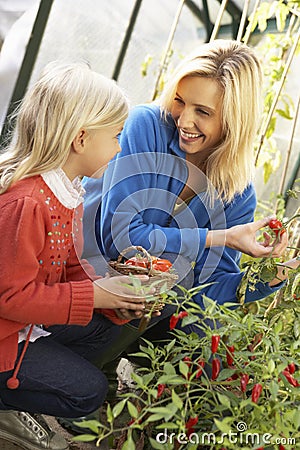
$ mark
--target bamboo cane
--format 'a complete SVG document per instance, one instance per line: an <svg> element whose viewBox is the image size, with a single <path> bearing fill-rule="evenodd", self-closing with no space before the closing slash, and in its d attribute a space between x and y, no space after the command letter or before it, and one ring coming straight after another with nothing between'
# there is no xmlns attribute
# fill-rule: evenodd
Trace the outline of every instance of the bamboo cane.
<svg viewBox="0 0 300 450"><path fill-rule="evenodd" d="M259 6L260 2L260 0L256 0L256 2L254 6L253 10L251 14L251 18L247 27L243 40L244 43L247 44L249 40L251 33L251 32L255 17L255 14Z"/></svg>
<svg viewBox="0 0 300 450"><path fill-rule="evenodd" d="M288 166L289 164L294 139L296 127L298 119L299 110L300 106L300 96L299 96L296 108L295 114L293 120L291 136L286 156L283 170L282 174L278 191L278 195L282 195L283 193L283 189L286 178Z"/></svg>
<svg viewBox="0 0 300 450"><path fill-rule="evenodd" d="M271 120L280 95L284 84L286 79L287 74L290 67L297 48L300 37L300 26L291 49L285 66L282 75L280 82L277 88L277 92L276 93L272 104L269 111L264 127L260 137L259 145L256 156L255 165L257 165L258 159L262 146L264 140L268 129L269 124Z"/></svg>
<svg viewBox="0 0 300 450"><path fill-rule="evenodd" d="M178 8L169 34L165 50L162 57L160 65L158 74L155 85L154 90L152 97L152 100L155 100L159 91L159 88L158 88L160 80L162 75L165 71L167 67L167 62L170 51L170 49L178 23L185 0L180 0Z"/></svg>
<svg viewBox="0 0 300 450"><path fill-rule="evenodd" d="M210 38L210 42L216 39L220 26L221 22L228 0L222 0L222 1L215 24Z"/></svg>
<svg viewBox="0 0 300 450"><path fill-rule="evenodd" d="M245 25L247 17L250 0L245 0L244 4L243 9L242 15L240 23L236 40L241 43L243 32Z"/></svg>

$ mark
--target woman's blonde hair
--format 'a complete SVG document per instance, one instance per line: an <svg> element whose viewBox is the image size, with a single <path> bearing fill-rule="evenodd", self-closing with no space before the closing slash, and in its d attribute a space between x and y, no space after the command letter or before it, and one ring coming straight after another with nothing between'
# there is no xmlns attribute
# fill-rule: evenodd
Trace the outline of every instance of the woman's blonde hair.
<svg viewBox="0 0 300 450"><path fill-rule="evenodd" d="M16 118L16 124L13 140L4 154L0 155L0 193L5 192L10 185L20 179L39 174L63 166L68 157L72 142L80 129L92 130L122 125L127 117L129 108L127 98L115 82L91 70L87 64L83 63L64 64L57 62L52 62L46 66L39 80L28 90L15 114Z"/></svg>
<svg viewBox="0 0 300 450"><path fill-rule="evenodd" d="M184 59L171 75L159 100L158 100L165 118L168 116L175 96L178 84L185 77L196 76L214 79L219 83L223 94L220 100L222 104L222 119L223 138L221 143L210 155L206 163L206 175L220 196L226 201L231 201L235 194L241 194L251 180L254 172L254 142L261 116L262 108L262 70L258 59L251 48L244 44L229 40L218 40L203 45Z"/></svg>

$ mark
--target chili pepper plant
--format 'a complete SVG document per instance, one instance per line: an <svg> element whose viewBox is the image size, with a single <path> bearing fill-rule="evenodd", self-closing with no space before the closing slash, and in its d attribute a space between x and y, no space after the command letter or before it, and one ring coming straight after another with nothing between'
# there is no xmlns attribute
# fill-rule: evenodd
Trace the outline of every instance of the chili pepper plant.
<svg viewBox="0 0 300 450"><path fill-rule="evenodd" d="M286 295L284 301L268 311L270 300L261 302L259 309L253 309L251 303L235 309L232 304L220 305L204 296L204 310L191 301L196 289L187 290L180 288L181 294L169 292L169 296L178 306L176 321L171 317L170 340L159 345L144 340L139 352L134 355L136 361L140 357L149 363L139 368L131 375L136 384L136 390L121 395L114 406L106 405L105 420L83 422L82 426L91 428L91 434L74 438L83 441L94 440L98 446L107 438L111 448L124 449L236 449L281 448L294 449L300 446L300 302L294 296L290 286L285 286ZM179 323L184 326L193 323L205 336L200 338L197 333L186 334L177 327ZM121 420L126 411L126 420ZM212 326L206 325L208 320Z"/></svg>

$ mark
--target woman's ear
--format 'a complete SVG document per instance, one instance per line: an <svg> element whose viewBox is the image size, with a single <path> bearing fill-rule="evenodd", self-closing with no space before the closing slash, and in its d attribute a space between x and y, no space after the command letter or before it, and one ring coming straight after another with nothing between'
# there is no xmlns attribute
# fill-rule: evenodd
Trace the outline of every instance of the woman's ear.
<svg viewBox="0 0 300 450"><path fill-rule="evenodd" d="M83 153L84 151L85 146L85 142L87 138L87 131L83 129L81 129L77 134L72 143L73 150L77 153Z"/></svg>

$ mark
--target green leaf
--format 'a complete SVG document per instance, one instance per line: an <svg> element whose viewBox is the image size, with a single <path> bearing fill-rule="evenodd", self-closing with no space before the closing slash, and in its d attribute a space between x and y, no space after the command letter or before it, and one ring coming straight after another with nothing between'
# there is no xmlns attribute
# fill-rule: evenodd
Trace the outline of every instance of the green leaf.
<svg viewBox="0 0 300 450"><path fill-rule="evenodd" d="M289 111L284 110L280 109L276 109L276 112L282 117L289 120L292 120L293 118L289 113Z"/></svg>
<svg viewBox="0 0 300 450"><path fill-rule="evenodd" d="M219 419L214 419L214 421L218 429L224 433L228 433L229 434L232 430L231 426L227 423L226 424L226 419L222 420L224 421L217 420Z"/></svg>
<svg viewBox="0 0 300 450"><path fill-rule="evenodd" d="M98 431L102 426L99 421L95 420L85 420L83 421L78 422L74 421L74 423L75 425L81 428L88 428L96 434L98 434Z"/></svg>
<svg viewBox="0 0 300 450"><path fill-rule="evenodd" d="M278 31L280 32L284 31L287 16L289 13L289 8L285 5L283 3L279 3L275 14L276 18L276 22Z"/></svg>
<svg viewBox="0 0 300 450"><path fill-rule="evenodd" d="M107 412L106 410L107 419L108 423L112 423L113 421L113 416L110 403L108 403L107 406Z"/></svg>
<svg viewBox="0 0 300 450"><path fill-rule="evenodd" d="M186 379L187 377L187 375L189 371L189 367L188 366L185 362L181 361L179 362L179 366L180 374L181 372Z"/></svg>
<svg viewBox="0 0 300 450"><path fill-rule="evenodd" d="M174 367L170 362L166 362L164 365L164 372L168 375L176 375L176 371Z"/></svg>
<svg viewBox="0 0 300 450"><path fill-rule="evenodd" d="M268 362L268 369L269 373L273 373L275 369L275 363L273 359L270 359Z"/></svg>
<svg viewBox="0 0 300 450"><path fill-rule="evenodd" d="M266 136L267 139L271 137L274 132L276 124L277 119L275 115L274 117L271 118L267 131Z"/></svg>
<svg viewBox="0 0 300 450"><path fill-rule="evenodd" d="M136 450L136 447L132 437L131 434L129 434L127 439L122 446L122 450Z"/></svg>
<svg viewBox="0 0 300 450"><path fill-rule="evenodd" d="M171 385L178 384L178 385L187 383L185 382L187 381L177 375L171 376L173 375L164 375L160 377L159 378L159 383L163 384L167 384Z"/></svg>
<svg viewBox="0 0 300 450"><path fill-rule="evenodd" d="M156 440L150 437L149 439L151 446L151 448L158 450L167 450L170 448L172 448L168 445L167 441L165 442L166 438L167 439L169 438L165 435L162 435L161 442L163 443L160 443Z"/></svg>
<svg viewBox="0 0 300 450"><path fill-rule="evenodd" d="M272 400L275 401L277 397L278 393L279 387L278 383L274 380L272 380L269 385L269 392L270 390Z"/></svg>
<svg viewBox="0 0 300 450"><path fill-rule="evenodd" d="M121 412L123 411L124 407L127 402L127 399L124 399L116 404L113 408L112 412L113 418L114 418L118 417Z"/></svg>
<svg viewBox="0 0 300 450"><path fill-rule="evenodd" d="M297 318L294 322L293 326L294 330L294 334L297 339L300 335L300 323L299 318L297 321Z"/></svg>
<svg viewBox="0 0 300 450"><path fill-rule="evenodd" d="M229 398L227 396L220 393L217 393L218 398L221 404L227 408L229 409L231 408L231 404Z"/></svg>
<svg viewBox="0 0 300 450"><path fill-rule="evenodd" d="M156 374L154 372L150 372L152 373L149 373L143 376L143 379L146 386L150 386L149 385L155 376Z"/></svg>
<svg viewBox="0 0 300 450"><path fill-rule="evenodd" d="M232 376L233 373L235 373L235 369L230 369L226 368L224 369L223 369L220 373L218 377L218 381L223 381Z"/></svg>
<svg viewBox="0 0 300 450"><path fill-rule="evenodd" d="M128 411L131 417L133 417L135 419L138 417L138 413L137 409L133 403L132 404L129 400L127 404Z"/></svg>
<svg viewBox="0 0 300 450"><path fill-rule="evenodd" d="M173 388L172 393L172 400L175 406L179 409L181 409L183 405L183 403L179 396L177 394Z"/></svg>
<svg viewBox="0 0 300 450"><path fill-rule="evenodd" d="M160 425L156 426L156 429L178 429L178 425L172 422L165 422L162 424L158 424Z"/></svg>
<svg viewBox="0 0 300 450"><path fill-rule="evenodd" d="M264 183L266 184L268 181L273 172L273 167L270 161L266 161L263 166L263 175Z"/></svg>
<svg viewBox="0 0 300 450"><path fill-rule="evenodd" d="M260 273L261 280L265 282L269 282L273 280L275 277L277 273L277 269L275 263L274 266L269 267L267 266L263 266Z"/></svg>
<svg viewBox="0 0 300 450"><path fill-rule="evenodd" d="M277 335L282 331L283 325L282 321L278 321L274 326L274 334Z"/></svg>
<svg viewBox="0 0 300 450"><path fill-rule="evenodd" d="M171 417L173 417L175 413L176 413L178 408L177 407L174 403L170 403L165 407L150 407L148 411L153 413L157 415L159 415L167 421L169 421Z"/></svg>
<svg viewBox="0 0 300 450"><path fill-rule="evenodd" d="M164 414L162 414L156 413L158 414L153 414L149 416L146 420L146 423L151 422L156 422L161 420L164 419L166 420Z"/></svg>
<svg viewBox="0 0 300 450"><path fill-rule="evenodd" d="M93 441L97 439L97 436L88 434L85 434L81 435L72 437L72 441L83 442L89 442Z"/></svg>
<svg viewBox="0 0 300 450"><path fill-rule="evenodd" d="M258 7L257 13L258 27L261 32L265 31L267 27L267 21L272 13L270 10L270 6L268 3L264 2L263 2L259 8Z"/></svg>
<svg viewBox="0 0 300 450"><path fill-rule="evenodd" d="M170 352L173 348L176 342L176 339L174 339L170 341L166 347L166 349L167 353L171 353Z"/></svg>
<svg viewBox="0 0 300 450"><path fill-rule="evenodd" d="M134 372L132 372L131 376L133 381L135 381L139 387L143 388L144 386L144 382L142 377L138 375Z"/></svg>

